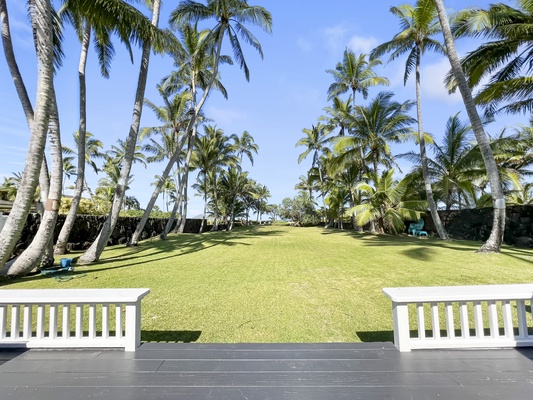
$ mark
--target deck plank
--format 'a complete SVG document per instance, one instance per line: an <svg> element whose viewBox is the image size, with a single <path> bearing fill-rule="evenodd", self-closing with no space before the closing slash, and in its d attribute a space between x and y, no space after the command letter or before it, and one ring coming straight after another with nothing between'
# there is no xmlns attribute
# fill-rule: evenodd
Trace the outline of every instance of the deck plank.
<svg viewBox="0 0 533 400"><path fill-rule="evenodd" d="M533 349L451 350L429 350L401 353L388 343L246 344L215 344L152 343L144 345L135 353L113 350L56 350L0 351L0 392L3 398L15 400L65 400L90 398L104 400L167 400L179 398L201 400L247 399L252 400L281 399L331 400L344 399L498 399L518 399L529 398L533 389Z"/></svg>

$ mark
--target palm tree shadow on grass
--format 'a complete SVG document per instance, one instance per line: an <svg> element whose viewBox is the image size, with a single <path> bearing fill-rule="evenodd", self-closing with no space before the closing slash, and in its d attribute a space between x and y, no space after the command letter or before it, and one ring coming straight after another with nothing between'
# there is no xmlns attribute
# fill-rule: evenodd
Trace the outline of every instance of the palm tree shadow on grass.
<svg viewBox="0 0 533 400"><path fill-rule="evenodd" d="M359 338L362 342L393 342L394 336L394 331L385 330L383 331L357 331L356 333Z"/></svg>
<svg viewBox="0 0 533 400"><path fill-rule="evenodd" d="M190 343L198 341L203 331L169 331L147 330L142 330L141 337L144 342L173 342Z"/></svg>

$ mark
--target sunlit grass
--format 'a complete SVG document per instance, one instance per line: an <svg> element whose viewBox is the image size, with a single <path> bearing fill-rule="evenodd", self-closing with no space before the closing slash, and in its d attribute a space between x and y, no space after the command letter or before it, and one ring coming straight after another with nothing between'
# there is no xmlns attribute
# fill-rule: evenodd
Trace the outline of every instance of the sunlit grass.
<svg viewBox="0 0 533 400"><path fill-rule="evenodd" d="M392 340L391 303L381 291L383 287L513 283L533 282L533 251L505 247L500 255L474 253L481 243L462 241L445 242L435 239L422 239L404 236L375 236L344 231L278 226L256 226L229 232L208 233L201 235L186 234L170 236L167 241L149 240L134 248L116 247L106 250L96 265L75 268L74 280L59 282L49 277L29 277L9 282L4 287L8 289L23 288L49 288L148 287L152 293L143 300L142 321L142 340L194 341L203 342L311 342Z"/></svg>

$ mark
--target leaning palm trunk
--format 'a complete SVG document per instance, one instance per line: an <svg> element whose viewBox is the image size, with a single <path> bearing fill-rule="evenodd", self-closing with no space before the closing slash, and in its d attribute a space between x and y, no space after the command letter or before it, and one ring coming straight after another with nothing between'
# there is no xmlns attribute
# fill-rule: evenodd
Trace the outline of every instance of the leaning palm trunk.
<svg viewBox="0 0 533 400"><path fill-rule="evenodd" d="M46 160L46 157L43 157L39 180L40 198L41 204L45 205L49 197L50 189L50 176ZM51 235L48 245L43 255L41 262L41 267L49 267L53 266L54 261L53 244L53 235ZM44 215L44 206L43 209L39 211L41 215L41 219Z"/></svg>
<svg viewBox="0 0 533 400"><path fill-rule="evenodd" d="M452 72L457 82L466 109L482 155L487 173L489 177L493 201L493 224L491 233L488 239L479 250L481 252L499 252L502 243L505 224L505 200L497 167L489 142L480 119L468 85L458 57L455 48L448 20L442 0L434 0L437 10L447 50L447 54L452 68Z"/></svg>
<svg viewBox="0 0 533 400"><path fill-rule="evenodd" d="M172 228L172 226L175 220L175 217L182 201L183 196L184 186L186 184L186 180L182 178L178 191L178 196L175 202L170 216L165 226L164 230L160 235L161 240L166 240L168 234Z"/></svg>
<svg viewBox="0 0 533 400"><path fill-rule="evenodd" d="M78 73L79 79L79 104L80 120L79 122L77 147L78 155L77 178L71 206L65 220L56 243L54 251L55 254L65 254L69 237L75 222L84 187L85 177L85 166L86 162L85 157L86 125L86 81L85 74L87 57L90 41L91 27L87 24L85 28L80 56Z"/></svg>
<svg viewBox="0 0 533 400"><path fill-rule="evenodd" d="M423 130L421 104L420 77L420 67L421 51L419 47L417 47L416 62L416 94L418 129L419 144L420 150L421 164L426 196L430 212L438 234L441 239L449 239L447 232L444 228L437 210L437 206L433 196L433 193L429 174L426 150L425 137Z"/></svg>
<svg viewBox="0 0 533 400"><path fill-rule="evenodd" d="M38 45L37 57L38 67L36 102L34 118L31 124L31 136L21 183L11 211L4 227L0 233L0 274L7 274L5 264L11 255L20 237L30 209L38 182L42 162L43 158L49 119L49 112L51 92L53 85L53 56L52 11L50 0L35 0L31 14L37 28L34 34ZM7 63L15 83L19 97L28 119L28 111L25 105L26 100L20 89L23 85L20 75L15 73L18 69L13 55L9 29L9 24L6 4L5 0L0 0L0 17L2 21L2 37Z"/></svg>
<svg viewBox="0 0 533 400"><path fill-rule="evenodd" d="M104 249L112 233L117 222L125 194L126 184L130 175L139 129L148 72L149 61L151 50L151 42L148 40L143 43L141 63L131 125L127 140L126 153L124 159L118 184L115 190L115 194L110 212L98 236L87 251L79 258L78 262L82 264L90 263L98 260ZM153 4L152 24L157 27L158 23L161 0L155 0Z"/></svg>
<svg viewBox="0 0 533 400"><path fill-rule="evenodd" d="M192 116L187 125L186 132L190 132L192 128L196 129L196 123L201 110L217 77L218 71L218 67L221 51L223 34L221 34L218 40L215 60L213 74L210 80L204 90L202 97L198 103L196 103L196 83L194 73L191 79L191 93L192 103L194 106L194 111ZM176 151L169 161L154 191L142 217L131 239L131 245L137 245L141 234L148 219L150 213L156 201L164 182L168 176L173 166L178 160L180 152Z"/></svg>
<svg viewBox="0 0 533 400"><path fill-rule="evenodd" d="M183 193L183 199L180 203L181 208L182 212L180 213L181 217L178 225L177 226L177 232L180 233L184 233L187 218L188 198L187 200L188 192L188 178L189 174L188 169L184 177L185 183Z"/></svg>
<svg viewBox="0 0 533 400"><path fill-rule="evenodd" d="M62 190L62 154L57 106L55 100L55 93L52 94L52 110L50 118L50 147L52 163L52 177L44 212L37 232L31 243L20 256L10 262L6 263L1 273L10 276L19 276L24 275L40 265L43 256L48 250L54 234L54 229L56 224Z"/></svg>

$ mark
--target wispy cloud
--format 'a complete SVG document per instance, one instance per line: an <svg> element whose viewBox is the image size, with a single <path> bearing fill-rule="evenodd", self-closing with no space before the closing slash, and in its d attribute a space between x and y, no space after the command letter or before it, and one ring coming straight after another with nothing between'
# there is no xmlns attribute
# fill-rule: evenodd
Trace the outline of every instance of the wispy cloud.
<svg viewBox="0 0 533 400"><path fill-rule="evenodd" d="M347 27L343 24L337 24L337 25L323 29L322 33L325 41L326 46L330 51L335 52L339 50L344 48L346 43L345 38L348 31Z"/></svg>
<svg viewBox="0 0 533 400"><path fill-rule="evenodd" d="M378 40L372 36L368 37L364 37L355 35L348 41L348 47L357 53L363 53L367 54L378 45Z"/></svg>
<svg viewBox="0 0 533 400"><path fill-rule="evenodd" d="M440 61L423 67L421 72L422 78L422 83L421 88L423 95L430 99L444 101L449 104L452 104L461 102L461 97L458 91L450 95L444 84L444 78L450 67L448 60L444 58Z"/></svg>

